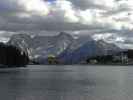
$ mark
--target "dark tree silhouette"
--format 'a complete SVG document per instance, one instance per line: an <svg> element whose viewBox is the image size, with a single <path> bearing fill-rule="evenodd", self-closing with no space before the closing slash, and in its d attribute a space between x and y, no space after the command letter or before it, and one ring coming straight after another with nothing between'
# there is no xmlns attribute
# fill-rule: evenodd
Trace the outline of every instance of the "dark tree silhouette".
<svg viewBox="0 0 133 100"><path fill-rule="evenodd" d="M28 54L20 49L16 47L11 45L7 45L2 43L0 43L0 64L3 65L7 65L9 67L15 67L24 66L29 63L29 61Z"/></svg>
<svg viewBox="0 0 133 100"><path fill-rule="evenodd" d="M128 58L133 59L133 50L131 49L130 48L127 52L126 51Z"/></svg>

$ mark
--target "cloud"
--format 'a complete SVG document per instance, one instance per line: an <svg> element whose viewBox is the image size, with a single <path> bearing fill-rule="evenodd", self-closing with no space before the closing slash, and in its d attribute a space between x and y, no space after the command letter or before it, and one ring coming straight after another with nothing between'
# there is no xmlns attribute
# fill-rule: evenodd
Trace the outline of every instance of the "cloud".
<svg viewBox="0 0 133 100"><path fill-rule="evenodd" d="M42 31L78 31L81 35L83 31L87 31L86 34L93 34L91 35L100 34L108 34L108 33L112 34L116 34L116 36L120 38L125 36L127 37L132 36L133 26L133 1L131 0L53 0L53 2L48 2L48 0L1 0L0 3L0 29L1 31L10 32L16 32L14 31L21 32L19 31L27 32L31 31L31 33Z"/></svg>

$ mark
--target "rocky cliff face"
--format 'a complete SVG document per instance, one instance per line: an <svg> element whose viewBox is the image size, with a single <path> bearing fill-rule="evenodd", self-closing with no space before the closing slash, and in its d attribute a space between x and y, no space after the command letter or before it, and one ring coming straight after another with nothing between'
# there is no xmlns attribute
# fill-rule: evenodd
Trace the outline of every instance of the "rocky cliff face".
<svg viewBox="0 0 133 100"><path fill-rule="evenodd" d="M24 66L29 63L29 59L27 54L25 52L21 51L22 50L14 46L1 43L0 44L0 63L1 67L4 65L6 65L6 67L15 67Z"/></svg>
<svg viewBox="0 0 133 100"><path fill-rule="evenodd" d="M45 64L43 63L45 63L45 59L47 59L49 55L57 56L61 54L61 53L65 51L72 42L73 39L71 35L67 34L68 33L61 32L61 33L55 36L41 36L35 35L37 36L32 37L29 35L25 34L21 34L13 35L9 41L8 44L12 45L16 47L21 48L22 51L26 52L29 56L30 60L41 63Z"/></svg>

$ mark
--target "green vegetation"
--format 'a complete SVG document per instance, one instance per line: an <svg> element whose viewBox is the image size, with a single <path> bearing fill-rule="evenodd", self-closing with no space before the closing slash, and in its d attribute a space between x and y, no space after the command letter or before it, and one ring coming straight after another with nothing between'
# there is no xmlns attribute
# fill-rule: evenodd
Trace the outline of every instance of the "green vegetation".
<svg viewBox="0 0 133 100"><path fill-rule="evenodd" d="M48 64L59 64L59 62L58 62L56 57L53 55L48 55Z"/></svg>

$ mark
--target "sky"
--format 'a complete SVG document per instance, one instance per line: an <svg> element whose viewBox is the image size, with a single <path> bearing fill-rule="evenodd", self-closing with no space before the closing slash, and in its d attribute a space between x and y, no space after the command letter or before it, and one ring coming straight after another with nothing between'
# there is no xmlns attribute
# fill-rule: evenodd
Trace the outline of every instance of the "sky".
<svg viewBox="0 0 133 100"><path fill-rule="evenodd" d="M71 33L71 34L88 35L92 36L94 39L99 40L97 39L102 39L108 42L112 42L124 48L133 48L133 0L0 0L0 41L5 41L13 34L21 33L38 34L55 34L55 33L63 31Z"/></svg>

